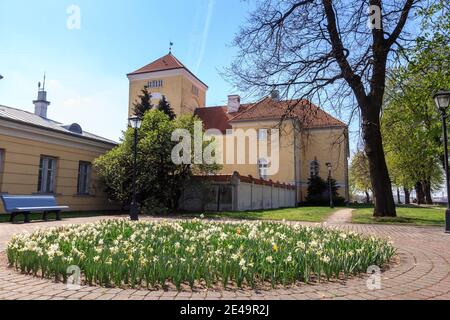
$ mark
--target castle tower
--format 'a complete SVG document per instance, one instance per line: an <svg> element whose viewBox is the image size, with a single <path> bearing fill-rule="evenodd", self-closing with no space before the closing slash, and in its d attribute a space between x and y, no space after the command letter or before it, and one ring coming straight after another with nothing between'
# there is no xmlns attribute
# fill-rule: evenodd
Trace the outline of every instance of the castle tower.
<svg viewBox="0 0 450 320"><path fill-rule="evenodd" d="M134 111L133 105L137 100L143 88L147 87L152 96L152 103L156 105L164 94L177 116L189 113L193 114L196 108L201 108L205 107L206 99L206 93L208 86L199 79L176 58L170 53L127 75L129 82L129 116L133 115Z"/></svg>

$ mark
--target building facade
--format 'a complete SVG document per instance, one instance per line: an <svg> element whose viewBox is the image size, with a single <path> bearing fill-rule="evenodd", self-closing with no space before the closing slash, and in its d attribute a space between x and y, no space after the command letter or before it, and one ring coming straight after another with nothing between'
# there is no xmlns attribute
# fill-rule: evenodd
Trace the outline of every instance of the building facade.
<svg viewBox="0 0 450 320"><path fill-rule="evenodd" d="M130 83L129 115L134 113L133 104L138 101L139 93L146 88L155 99L154 104L164 95L177 115L186 114L194 114L202 120L204 127L216 140L221 155L223 166L218 175L231 177L235 173L257 179L295 186L295 203L304 202L307 194L308 179L314 174L326 179L329 173L327 164L330 163L332 168L332 177L336 180L340 195L347 200L349 199L348 166L349 151L348 130L347 125L306 100L297 100L281 101L276 92L253 103L241 104L239 95L230 95L226 106L206 107L205 102L208 87L191 72L177 59L171 53L128 75ZM266 140L270 150L271 134L276 128L280 134L279 145L279 168L275 173L268 175L272 159L259 158L250 162L248 156L255 146L249 143L252 133L258 142ZM235 130L240 130L232 146L227 146L229 135ZM238 161L237 154L243 150L247 158L245 164ZM244 135L246 142L242 149L236 141ZM234 153L234 161L227 161L228 153Z"/></svg>
<svg viewBox="0 0 450 320"><path fill-rule="evenodd" d="M93 160L116 146L115 142L84 131L80 125L76 123L65 125L47 118L47 108L50 104L46 98L46 93L44 89L39 89L38 98L34 103L36 112L32 113L18 109L0 105L0 192L18 195L51 194L56 196L58 204L70 206L70 211L84 211L117 209L117 205L108 201L99 184L96 173L92 165ZM0 204L0 212L4 212L3 204Z"/></svg>
<svg viewBox="0 0 450 320"><path fill-rule="evenodd" d="M226 106L206 107L206 94L209 87L170 53L165 56L127 75L129 80L129 115L134 115L134 106L142 90L148 90L152 96L152 103L156 106L162 96L166 97L177 115L194 114L201 120L208 135L215 139L222 169L214 177L202 177L214 183L213 194L207 194L207 201L201 205L184 194L189 205L209 209L228 210L252 210L296 205L306 199L308 179L314 174L326 179L328 175L328 162L332 167L332 176L337 182L340 195L348 200L349 196L348 179L348 159L349 155L348 130L346 125L308 101L302 100L281 101L275 92L253 103L242 104L238 95L230 95ZM60 205L68 205L72 211L108 210L117 209L116 204L109 202L99 183L92 161L117 146L115 142L85 131L76 123L66 125L47 118L47 110L49 106L44 88L39 88L37 100L33 101L35 108L35 113L0 105L0 193L27 195L38 194L55 194ZM272 151L267 152L267 158L259 157L250 161L251 154L256 145L266 144L271 151L274 133L279 131L279 152L277 170L273 171L274 161ZM240 161L238 155L243 152L246 161Z"/></svg>
<svg viewBox="0 0 450 320"><path fill-rule="evenodd" d="M129 82L129 116L134 115L133 106L141 92L146 86L151 93L152 97L152 103L156 105L163 95L169 98L175 113L178 115L189 113L194 113L195 109L205 107L206 101L206 92L209 87L200 80L179 61L171 53L127 75Z"/></svg>

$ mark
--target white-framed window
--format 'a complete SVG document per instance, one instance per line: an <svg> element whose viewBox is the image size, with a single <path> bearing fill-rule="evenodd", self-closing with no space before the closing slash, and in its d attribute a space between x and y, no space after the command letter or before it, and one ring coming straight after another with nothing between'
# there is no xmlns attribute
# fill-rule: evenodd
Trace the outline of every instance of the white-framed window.
<svg viewBox="0 0 450 320"><path fill-rule="evenodd" d="M318 160L316 159L314 159L314 160L310 162L310 175L311 177L315 177L319 176L320 172L320 165Z"/></svg>
<svg viewBox="0 0 450 320"><path fill-rule="evenodd" d="M55 186L56 166L56 159L52 157L42 156L41 155L39 168L38 185L38 192L43 193L54 193Z"/></svg>
<svg viewBox="0 0 450 320"><path fill-rule="evenodd" d="M264 179L263 180L267 179L268 175L268 163L266 159L262 158L261 157L258 161L258 166L260 179Z"/></svg>
<svg viewBox="0 0 450 320"><path fill-rule="evenodd" d="M197 87L194 85L192 85L192 94L196 95L194 96L199 96L199 91L198 87Z"/></svg>
<svg viewBox="0 0 450 320"><path fill-rule="evenodd" d="M258 140L263 141L267 140L268 133L268 129L259 129L258 132Z"/></svg>
<svg viewBox="0 0 450 320"><path fill-rule="evenodd" d="M156 88L163 87L163 80L152 80L148 82L148 88Z"/></svg>
<svg viewBox="0 0 450 320"><path fill-rule="evenodd" d="M86 195L90 193L90 183L91 169L92 165L88 162L80 161L79 163L78 178L77 193L80 194L84 194Z"/></svg>

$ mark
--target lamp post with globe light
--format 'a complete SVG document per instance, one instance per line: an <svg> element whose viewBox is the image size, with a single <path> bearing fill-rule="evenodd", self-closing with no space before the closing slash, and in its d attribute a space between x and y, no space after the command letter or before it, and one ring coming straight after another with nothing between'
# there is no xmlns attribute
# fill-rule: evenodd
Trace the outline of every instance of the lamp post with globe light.
<svg viewBox="0 0 450 320"><path fill-rule="evenodd" d="M130 219L133 221L139 221L138 212L138 207L136 197L136 187L137 165L137 154L138 134L138 130L142 123L142 119L136 116L135 116L128 119L130 127L134 129L134 133L133 156L133 169L132 192L132 200L130 210Z"/></svg>
<svg viewBox="0 0 450 320"><path fill-rule="evenodd" d="M328 180L329 192L330 208L334 209L335 206L334 205L333 197L332 186L332 166L331 162L327 162L326 165L328 169Z"/></svg>
<svg viewBox="0 0 450 320"><path fill-rule="evenodd" d="M450 105L450 91L446 90L440 90L433 97L435 101L437 107L441 115L442 120L443 134L444 154L446 182L447 196L447 207L445 215L446 222L445 225L445 232L450 234L450 191L449 168L449 162L448 143L447 120L447 110Z"/></svg>

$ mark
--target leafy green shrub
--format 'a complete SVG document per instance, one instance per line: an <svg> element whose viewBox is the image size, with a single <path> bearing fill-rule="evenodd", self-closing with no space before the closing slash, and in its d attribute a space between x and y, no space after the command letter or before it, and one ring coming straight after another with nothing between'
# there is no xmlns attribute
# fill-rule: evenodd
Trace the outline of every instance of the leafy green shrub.
<svg viewBox="0 0 450 320"><path fill-rule="evenodd" d="M145 205L146 199L150 199L159 205L154 209L163 208L174 209L178 208L178 202L184 189L194 174L213 173L220 169L219 165L205 165L175 164L172 160L172 149L179 143L172 141L172 133L177 129L187 129L190 133L194 131L195 122L201 120L191 115L184 115L172 120L160 110L146 111L141 127L138 132L137 177L136 181L137 199L140 208L144 207L150 212L149 202ZM95 160L94 164L99 176L99 180L110 200L119 201L123 206L127 206L131 203L132 193L133 152L134 138L134 130L130 128L125 132L121 144L109 152ZM195 157L192 151L191 158Z"/></svg>
<svg viewBox="0 0 450 320"><path fill-rule="evenodd" d="M144 214L149 215L166 215L169 213L169 209L163 204L155 198L152 197L145 200L142 206L141 212Z"/></svg>
<svg viewBox="0 0 450 320"><path fill-rule="evenodd" d="M329 182L323 179L319 176L311 176L308 181L308 185L306 201L306 205L322 206L329 205L330 201L329 192ZM345 204L345 199L340 196L338 192L339 188L336 183L336 180L332 179L331 180L333 199L334 205L340 206Z"/></svg>

